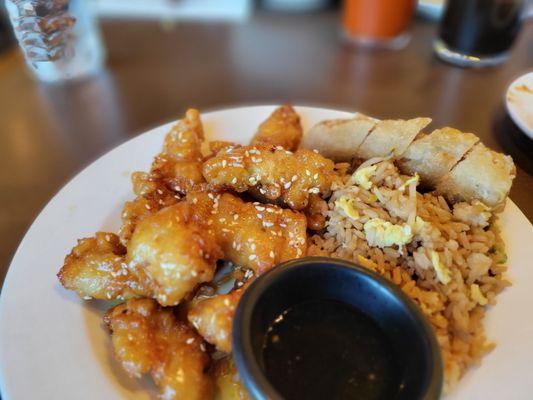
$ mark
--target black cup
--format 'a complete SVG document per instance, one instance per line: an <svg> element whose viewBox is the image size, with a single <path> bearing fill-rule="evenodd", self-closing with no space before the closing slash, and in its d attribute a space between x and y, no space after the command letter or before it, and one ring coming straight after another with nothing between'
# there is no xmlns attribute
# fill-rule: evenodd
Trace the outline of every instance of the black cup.
<svg viewBox="0 0 533 400"><path fill-rule="evenodd" d="M439 36L434 44L437 55L445 61L458 65L468 67L476 67L495 66L505 61L508 57L508 53L518 34L522 23L522 13L524 0L448 0L444 14L440 24Z"/></svg>
<svg viewBox="0 0 533 400"><path fill-rule="evenodd" d="M233 354L240 376L252 397L257 400L269 399L274 400L283 398L268 380L264 373L263 346L265 335L275 318L290 307L307 301L318 300L333 300L345 303L364 313L375 321L385 333L391 344L401 369L403 386L393 398L398 400L407 399L438 399L441 393L443 378L443 369L439 346L431 327L419 308L396 286L375 273L349 262L337 259L321 257L308 257L282 263L254 281L246 291L238 305L233 324Z"/></svg>

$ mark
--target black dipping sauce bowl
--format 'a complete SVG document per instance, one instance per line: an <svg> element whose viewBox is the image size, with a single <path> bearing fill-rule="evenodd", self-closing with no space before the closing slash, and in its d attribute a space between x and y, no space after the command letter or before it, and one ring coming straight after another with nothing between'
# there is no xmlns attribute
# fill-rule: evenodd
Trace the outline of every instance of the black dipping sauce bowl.
<svg viewBox="0 0 533 400"><path fill-rule="evenodd" d="M282 263L258 278L248 287L238 305L233 323L233 355L241 378L252 397L257 400L297 399L301 398L346 399L438 399L441 393L443 378L442 360L437 340L429 323L417 305L396 286L379 275L357 265L343 260L321 257L308 257ZM388 378L383 380L364 369L375 362L372 351L380 352L385 348L390 349L389 355L392 363L386 370ZM291 360L267 358L268 354L283 355L299 347L300 343L310 343L316 350ZM323 313L312 316L317 329L302 329L309 308L297 308L302 304L325 304L334 308L318 307ZM333 315L347 311L354 309L355 325L343 324L344 319L335 320ZM327 356L327 349L335 347L341 352L334 363ZM286 345L281 352L268 353L266 348L270 346ZM373 379L387 386L368 391ZM292 314L296 320L296 324L283 327L283 318L289 321ZM369 378L361 385L349 376L362 376ZM369 335L360 347L350 348L364 337L364 331ZM273 326L280 322L279 330L281 338L273 333ZM291 375L294 365L299 368L300 376ZM359 354L366 354L366 359L357 364ZM353 329L348 332L338 332L349 325ZM345 371L347 364L353 369L354 373ZM362 332L358 327L358 317L362 323ZM376 342L378 336L382 337L382 342ZM365 331L367 323L371 329ZM304 310L297 313L290 310ZM351 337L353 331L359 333Z"/></svg>

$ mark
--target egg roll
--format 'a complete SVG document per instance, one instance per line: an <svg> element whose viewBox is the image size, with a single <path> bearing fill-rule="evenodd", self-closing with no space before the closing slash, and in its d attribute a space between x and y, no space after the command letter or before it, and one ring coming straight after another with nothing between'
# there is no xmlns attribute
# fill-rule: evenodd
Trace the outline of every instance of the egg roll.
<svg viewBox="0 0 533 400"><path fill-rule="evenodd" d="M431 122L431 118L415 118L408 120L385 120L379 121L357 150L356 155L362 159L369 159L375 157L385 157L392 154L395 158L401 156L423 128Z"/></svg>
<svg viewBox="0 0 533 400"><path fill-rule="evenodd" d="M488 148L479 142L451 171L442 178L436 188L436 193L443 195L451 202L468 201L478 200L482 202L486 205L496 210L503 209L505 200L510 190L513 180L516 175L516 170L511 157L494 151Z"/></svg>
<svg viewBox="0 0 533 400"><path fill-rule="evenodd" d="M434 189L440 181L462 158L479 140L477 136L471 133L464 133L454 128L444 127L446 128L437 129L428 135L414 141L403 154L402 158L398 160L398 164L403 173L411 175L417 172L420 176L422 187Z"/></svg>

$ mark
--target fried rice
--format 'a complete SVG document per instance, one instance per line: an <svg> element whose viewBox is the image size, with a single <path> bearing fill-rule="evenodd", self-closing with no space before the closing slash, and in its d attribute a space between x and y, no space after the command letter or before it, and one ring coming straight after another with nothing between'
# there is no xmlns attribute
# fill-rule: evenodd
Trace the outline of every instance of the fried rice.
<svg viewBox="0 0 533 400"><path fill-rule="evenodd" d="M480 202L448 204L443 197L418 191L418 177L402 175L392 161L375 159L365 161L354 174L343 173L334 187L325 215L327 219L325 233L311 236L308 254L347 259L376 272L400 286L404 292L418 304L434 328L442 352L445 375L445 391L449 391L463 375L469 366L480 362L481 358L495 346L485 336L483 321L486 306L495 304L497 294L510 284L506 278L505 253L496 223L497 217ZM348 166L339 166L338 170L346 170Z"/></svg>

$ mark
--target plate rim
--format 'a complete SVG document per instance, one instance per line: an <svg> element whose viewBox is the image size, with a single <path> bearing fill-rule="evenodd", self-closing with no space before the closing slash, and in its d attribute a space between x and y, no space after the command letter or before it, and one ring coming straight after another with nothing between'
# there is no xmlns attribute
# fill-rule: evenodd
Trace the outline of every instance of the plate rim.
<svg viewBox="0 0 533 400"><path fill-rule="evenodd" d="M514 88L517 83L527 77L531 77L533 81L533 70L519 76L512 81L507 88L504 99L507 111L512 120L526 136L533 140L533 127L530 127L524 123L517 111L515 106L511 104L511 101L509 101L509 97Z"/></svg>

